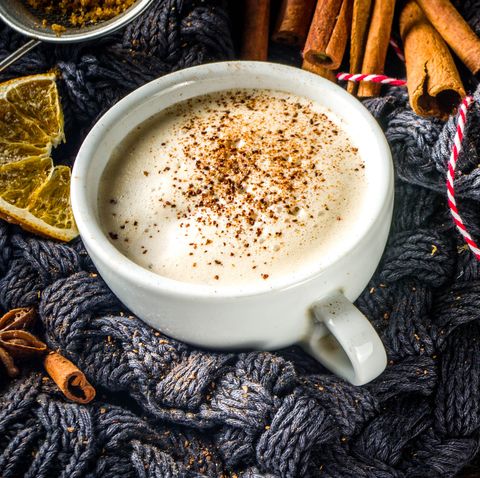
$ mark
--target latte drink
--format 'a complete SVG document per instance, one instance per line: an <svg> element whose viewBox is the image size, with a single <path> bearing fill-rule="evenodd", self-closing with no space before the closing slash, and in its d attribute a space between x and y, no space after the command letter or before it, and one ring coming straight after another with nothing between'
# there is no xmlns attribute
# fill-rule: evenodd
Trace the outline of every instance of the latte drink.
<svg viewBox="0 0 480 478"><path fill-rule="evenodd" d="M346 248L365 207L366 176L364 162L342 125L342 121L326 108L305 98L277 91L244 89L226 91L187 100L167 109L139 126L116 148L101 178L98 202L101 224L113 245L133 262L162 276L184 282L221 286L239 286L282 278L315 263L319 267L331 256Z"/></svg>

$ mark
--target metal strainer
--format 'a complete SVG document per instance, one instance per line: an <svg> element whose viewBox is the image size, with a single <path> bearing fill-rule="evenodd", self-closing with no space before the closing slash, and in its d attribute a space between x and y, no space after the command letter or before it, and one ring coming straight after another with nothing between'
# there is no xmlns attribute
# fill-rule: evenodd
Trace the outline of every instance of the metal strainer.
<svg viewBox="0 0 480 478"><path fill-rule="evenodd" d="M0 0L0 17L7 25L31 39L21 47L0 62L0 72L12 64L33 48L42 42L65 44L92 40L114 32L127 24L139 15L154 0L137 0L124 12L110 19L93 24L80 27L73 27L68 24L68 19L50 15L43 15L39 12L31 8L21 0ZM42 20L46 20L48 24L57 23L67 28L60 35L52 30L50 26L42 26Z"/></svg>

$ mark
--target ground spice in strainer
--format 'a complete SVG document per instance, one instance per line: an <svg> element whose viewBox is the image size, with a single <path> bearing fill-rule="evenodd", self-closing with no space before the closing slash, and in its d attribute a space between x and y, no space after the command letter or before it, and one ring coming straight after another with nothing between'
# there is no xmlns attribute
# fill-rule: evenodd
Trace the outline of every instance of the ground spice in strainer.
<svg viewBox="0 0 480 478"><path fill-rule="evenodd" d="M64 17L67 23L73 27L81 27L110 19L122 13L133 4L135 0L39 0L26 0L27 4L39 12L43 15L52 15ZM62 26L56 25L63 30Z"/></svg>

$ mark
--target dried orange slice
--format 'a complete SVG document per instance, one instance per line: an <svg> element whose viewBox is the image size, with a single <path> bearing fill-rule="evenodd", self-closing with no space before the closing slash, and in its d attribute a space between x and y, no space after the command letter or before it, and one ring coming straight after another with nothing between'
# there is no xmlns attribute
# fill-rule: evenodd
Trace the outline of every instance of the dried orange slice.
<svg viewBox="0 0 480 478"><path fill-rule="evenodd" d="M49 137L36 123L22 114L14 105L4 98L0 98L0 138L7 143L24 143L33 145L42 148L49 144Z"/></svg>
<svg viewBox="0 0 480 478"><path fill-rule="evenodd" d="M53 163L51 158L32 157L24 160L0 166L0 198L12 206L19 208L24 208L26 207L33 192L47 180L53 168Z"/></svg>
<svg viewBox="0 0 480 478"><path fill-rule="evenodd" d="M16 223L25 229L41 235L67 241L72 239L78 235L70 203L70 168L66 166L54 166L50 155L51 149L64 140L63 115L55 79L55 74L51 73L14 79L0 85L0 217L10 222Z"/></svg>
<svg viewBox="0 0 480 478"><path fill-rule="evenodd" d="M10 222L18 223L25 229L41 235L67 241L75 238L78 234L70 204L69 192L71 170L66 166L53 166L51 158L39 157L34 157L23 160L6 164L0 166L0 217Z"/></svg>
<svg viewBox="0 0 480 478"><path fill-rule="evenodd" d="M55 79L55 73L29 76L11 80L0 85L0 97L4 98L18 110L24 117L29 119L47 135L49 141L54 147L64 140L63 123L64 125L63 115Z"/></svg>
<svg viewBox="0 0 480 478"><path fill-rule="evenodd" d="M7 142L3 141L0 137L0 164L4 164L7 163L21 160L29 157L36 156L49 156L51 147L41 147L33 145L27 143Z"/></svg>

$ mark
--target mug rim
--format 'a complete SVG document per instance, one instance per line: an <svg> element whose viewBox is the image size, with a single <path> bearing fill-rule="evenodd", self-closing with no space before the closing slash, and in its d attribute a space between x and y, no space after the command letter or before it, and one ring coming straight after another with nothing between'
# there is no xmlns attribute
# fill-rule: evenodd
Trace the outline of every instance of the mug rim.
<svg viewBox="0 0 480 478"><path fill-rule="evenodd" d="M382 130L375 119L362 103L336 84L317 75L295 67L266 62L240 61L228 61L201 65L177 71L154 80L136 89L114 105L98 120L85 139L79 150L72 170L71 189L71 200L73 213L82 239L87 249L103 259L103 263L125 278L153 291L159 291L186 298L202 299L253 296L283 290L313 279L353 252L357 246L382 217L384 212L389 208L393 185L393 167L389 145ZM363 118L365 129L375 142L379 153L384 157L385 165L381 184L376 184L375 199L369 208L369 220L363 222L360 231L346 248L330 262L295 275L288 274L264 283L254 281L254 285L242 286L217 286L184 282L162 276L139 265L120 252L108 239L106 234L100 226L98 217L89 205L87 177L95 156L95 152L101 143L105 135L119 126L119 120L131 110L140 107L145 108L150 97L173 88L186 88L195 81L206 78L219 80L223 77L236 75L240 71L255 75L275 77L281 75L291 76L291 84L303 77L330 94L337 95ZM121 133L120 139L111 150L130 133L133 127ZM219 88L214 91L226 90L219 83ZM98 199L98 185L94 193ZM162 111L164 107L158 109L157 113Z"/></svg>

